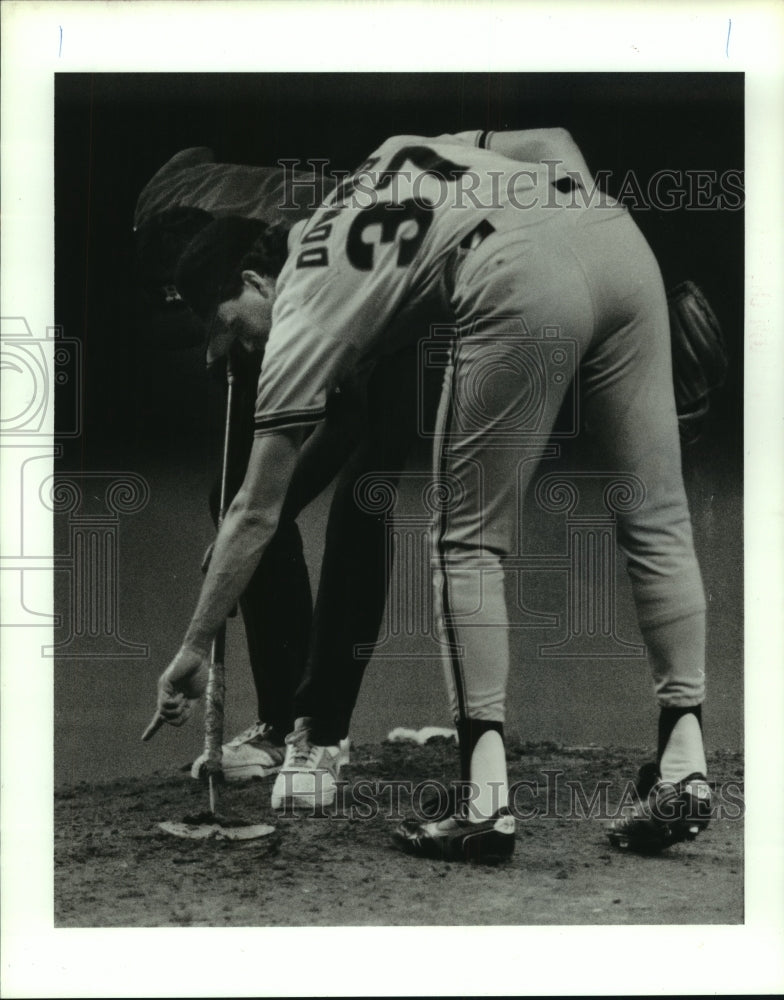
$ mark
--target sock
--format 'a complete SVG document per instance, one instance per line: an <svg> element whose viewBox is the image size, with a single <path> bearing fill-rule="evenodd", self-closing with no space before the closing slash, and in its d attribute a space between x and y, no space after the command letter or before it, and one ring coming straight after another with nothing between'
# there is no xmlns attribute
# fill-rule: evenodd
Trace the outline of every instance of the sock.
<svg viewBox="0 0 784 1000"><path fill-rule="evenodd" d="M461 779L471 783L470 793L466 816L473 822L479 822L489 818L508 804L508 784L502 723L488 720L465 719L458 722L461 763Z"/></svg>
<svg viewBox="0 0 784 1000"><path fill-rule="evenodd" d="M662 780L669 782L677 782L697 771L705 776L707 769L702 736L701 705L684 708L662 707L659 720L658 759Z"/></svg>

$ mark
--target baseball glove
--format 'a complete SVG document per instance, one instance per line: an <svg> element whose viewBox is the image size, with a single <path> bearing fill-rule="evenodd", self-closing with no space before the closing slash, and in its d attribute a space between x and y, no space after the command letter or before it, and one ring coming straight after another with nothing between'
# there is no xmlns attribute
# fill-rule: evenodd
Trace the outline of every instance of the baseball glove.
<svg viewBox="0 0 784 1000"><path fill-rule="evenodd" d="M697 439L708 411L710 392L723 384L726 375L728 363L721 327L705 296L697 285L690 281L685 281L672 288L668 294L674 386L680 433L683 441L687 443Z"/></svg>

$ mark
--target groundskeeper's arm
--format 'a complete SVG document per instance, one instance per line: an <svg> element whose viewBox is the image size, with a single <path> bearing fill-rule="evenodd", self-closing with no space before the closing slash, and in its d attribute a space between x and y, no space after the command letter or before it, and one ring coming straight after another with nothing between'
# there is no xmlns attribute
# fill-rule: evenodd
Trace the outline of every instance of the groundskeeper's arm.
<svg viewBox="0 0 784 1000"><path fill-rule="evenodd" d="M211 642L244 591L277 527L279 516L296 463L302 440L302 430L298 428L277 431L255 438L244 481L227 512L219 531L196 609L180 650L158 680L158 713L169 723L176 726L184 724L190 713L192 700L198 699L205 691L208 677Z"/></svg>

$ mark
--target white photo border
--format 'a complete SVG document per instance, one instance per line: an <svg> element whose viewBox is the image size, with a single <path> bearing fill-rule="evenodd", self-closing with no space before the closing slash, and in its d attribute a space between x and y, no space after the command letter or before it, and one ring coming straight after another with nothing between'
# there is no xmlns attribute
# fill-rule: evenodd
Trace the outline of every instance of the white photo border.
<svg viewBox="0 0 784 1000"><path fill-rule="evenodd" d="M784 10L778 3L712 4L385 3L113 2L6 2L2 4L2 316L24 316L35 332L53 327L53 170L54 73L61 72L374 70L535 71L725 71L746 73L746 159L747 205L745 449L747 856L745 925L737 927L428 928L82 930L52 928L52 662L41 660L38 630L2 629L2 983L4 996L140 996L363 995L385 981L378 974L393 961L396 992L404 994L552 994L619 993L774 992L783 989L781 760L783 562L782 449L783 406L782 305ZM19 769L14 766L16 740L42 748ZM18 498L2 492L3 525L13 519ZM293 947L301 958L296 979L285 957ZM473 961L448 961L466 953ZM383 33L383 51L372 43Z"/></svg>

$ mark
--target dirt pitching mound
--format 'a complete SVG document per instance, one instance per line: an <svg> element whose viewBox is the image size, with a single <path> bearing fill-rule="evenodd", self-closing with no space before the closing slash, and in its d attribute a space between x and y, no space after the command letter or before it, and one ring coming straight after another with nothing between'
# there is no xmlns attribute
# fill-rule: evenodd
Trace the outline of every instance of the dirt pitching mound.
<svg viewBox="0 0 784 1000"><path fill-rule="evenodd" d="M165 833L157 824L201 813L207 806L207 789L183 771L144 778L62 787L55 792L55 924L59 927L270 926L413 925L734 924L743 921L743 768L740 754L719 751L708 758L714 790L714 818L698 840L680 844L655 857L642 857L613 850L606 836L607 821L629 793L629 782L650 752L628 749L570 748L546 744L512 744L507 752L518 820L515 855L510 862L494 868L431 862L403 855L391 846L390 833L398 819L414 810L421 813L456 774L456 752L452 741L438 737L423 746L391 742L353 747L338 806L324 815L279 816L269 806L271 779L226 786L220 803L253 823L274 825L275 833L254 841L184 840Z"/></svg>

